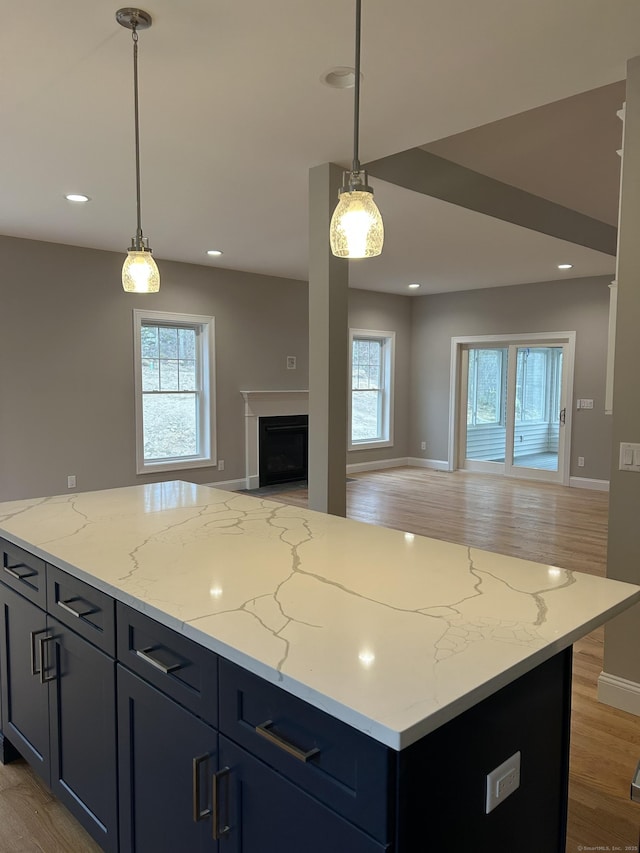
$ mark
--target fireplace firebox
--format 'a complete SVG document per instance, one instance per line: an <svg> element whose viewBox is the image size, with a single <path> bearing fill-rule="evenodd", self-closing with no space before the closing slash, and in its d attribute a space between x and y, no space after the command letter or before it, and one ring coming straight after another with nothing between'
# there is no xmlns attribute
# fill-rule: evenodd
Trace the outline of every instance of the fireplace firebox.
<svg viewBox="0 0 640 853"><path fill-rule="evenodd" d="M259 486L263 486L298 481L307 479L308 469L308 415L289 415L285 416L260 417L258 426L259 434Z"/></svg>

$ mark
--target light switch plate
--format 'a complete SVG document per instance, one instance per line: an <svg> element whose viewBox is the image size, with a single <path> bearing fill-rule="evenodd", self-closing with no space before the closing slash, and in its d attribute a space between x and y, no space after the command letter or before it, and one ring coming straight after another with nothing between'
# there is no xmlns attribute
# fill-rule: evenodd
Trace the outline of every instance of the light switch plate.
<svg viewBox="0 0 640 853"><path fill-rule="evenodd" d="M519 788L520 782L521 752L518 751L488 774L486 778L486 792L485 813L488 814Z"/></svg>
<svg viewBox="0 0 640 853"><path fill-rule="evenodd" d="M624 442L620 444L619 461L619 470L636 472L640 472L640 444L635 443Z"/></svg>

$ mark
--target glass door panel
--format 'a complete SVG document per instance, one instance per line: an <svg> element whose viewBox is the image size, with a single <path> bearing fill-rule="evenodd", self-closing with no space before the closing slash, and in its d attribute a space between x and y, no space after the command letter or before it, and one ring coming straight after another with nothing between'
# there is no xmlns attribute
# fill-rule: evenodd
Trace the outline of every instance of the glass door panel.
<svg viewBox="0 0 640 853"><path fill-rule="evenodd" d="M515 362L511 369L514 375L512 393L513 403L511 435L510 464L507 468L518 469L519 476L524 473L521 469L531 469L537 472L551 472L556 473L560 472L561 431L563 427L562 394L563 346L511 346Z"/></svg>
<svg viewBox="0 0 640 853"><path fill-rule="evenodd" d="M507 348L478 348L468 350L468 357L466 407L467 412L466 423L465 458L473 461L505 463L506 427Z"/></svg>
<svg viewBox="0 0 640 853"><path fill-rule="evenodd" d="M537 344L535 335L510 341L506 338L495 341L471 341L460 348L456 427L457 431L457 465L463 469L568 484L569 472L567 461L570 441L571 417L570 405L573 371L573 340L563 340L564 335L552 335Z"/></svg>

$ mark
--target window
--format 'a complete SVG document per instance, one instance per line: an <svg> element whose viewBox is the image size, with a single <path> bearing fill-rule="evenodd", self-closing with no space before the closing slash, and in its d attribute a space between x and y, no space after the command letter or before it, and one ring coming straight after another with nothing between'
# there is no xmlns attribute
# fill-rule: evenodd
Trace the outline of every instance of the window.
<svg viewBox="0 0 640 853"><path fill-rule="evenodd" d="M393 365L395 341L395 333L368 330L352 329L350 333L351 368L350 419L350 434L349 449L359 449L391 445L393 441Z"/></svg>
<svg viewBox="0 0 640 853"><path fill-rule="evenodd" d="M135 371L137 447L137 473L216 465L214 426L214 318L195 315L172 314L163 312L134 310Z"/></svg>

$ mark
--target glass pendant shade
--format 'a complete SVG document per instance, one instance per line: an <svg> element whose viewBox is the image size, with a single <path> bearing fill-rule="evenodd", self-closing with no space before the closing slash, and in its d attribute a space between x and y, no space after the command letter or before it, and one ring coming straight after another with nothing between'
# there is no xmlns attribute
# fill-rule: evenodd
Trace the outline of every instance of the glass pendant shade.
<svg viewBox="0 0 640 853"><path fill-rule="evenodd" d="M381 254L384 240L384 228L382 218L371 191L355 190L340 192L338 204L333 214L330 225L330 243L333 256L352 259L374 257Z"/></svg>
<svg viewBox="0 0 640 853"><path fill-rule="evenodd" d="M122 284L125 292L136 293L154 293L159 291L160 283L159 270L149 250L139 250L135 249L129 249L122 270Z"/></svg>

